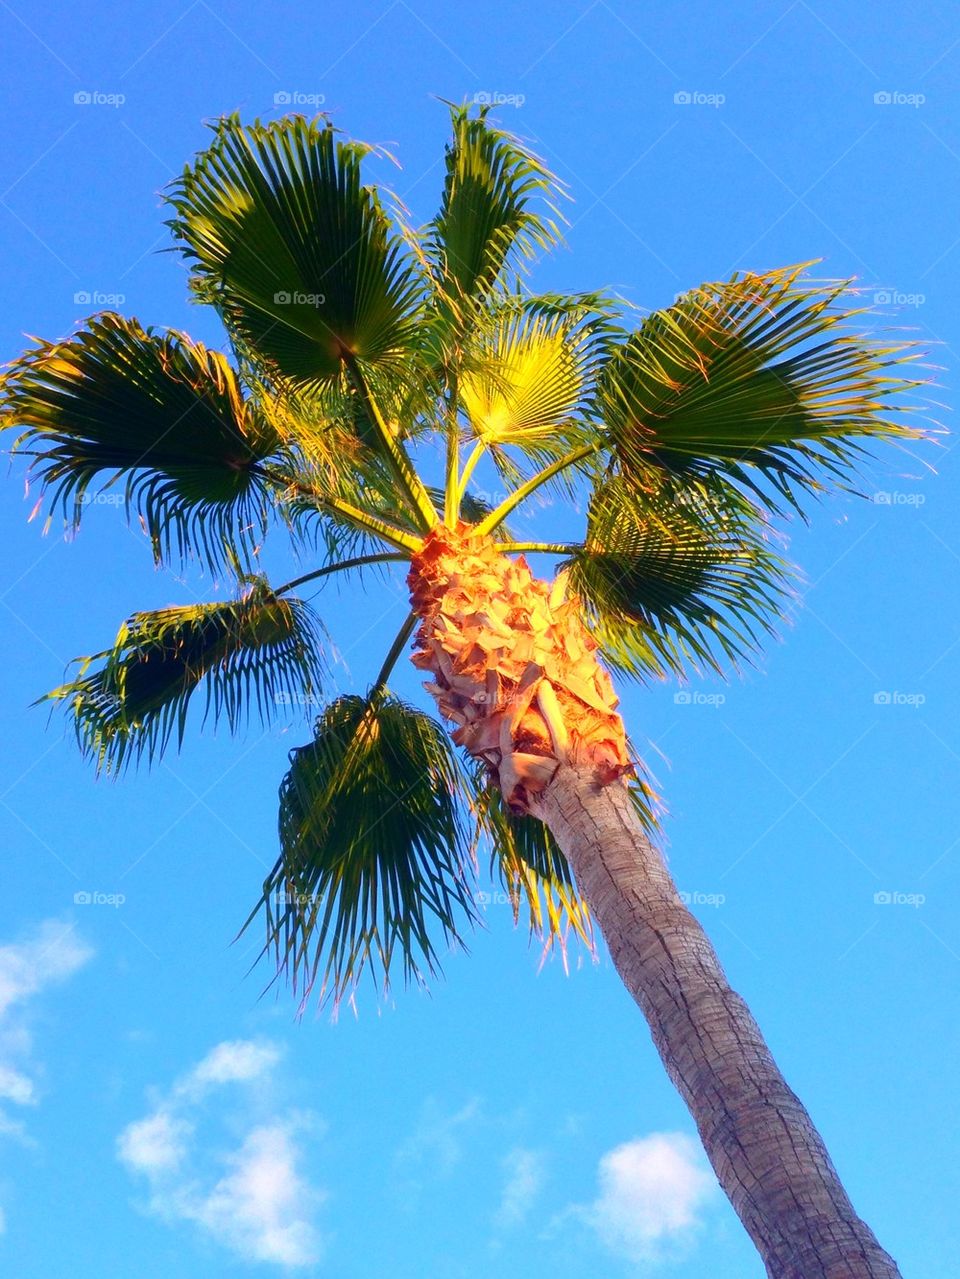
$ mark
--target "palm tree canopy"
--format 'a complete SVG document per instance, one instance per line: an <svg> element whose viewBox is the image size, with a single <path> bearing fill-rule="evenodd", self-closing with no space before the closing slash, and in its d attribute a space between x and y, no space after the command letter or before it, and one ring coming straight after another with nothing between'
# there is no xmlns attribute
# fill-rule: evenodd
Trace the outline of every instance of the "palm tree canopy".
<svg viewBox="0 0 960 1279"><path fill-rule="evenodd" d="M864 449L875 441L919 438L913 344L865 336L855 293L843 282L816 282L801 265L702 285L638 322L629 307L603 294L534 294L524 282L529 263L558 239L560 187L536 155L480 112L454 107L439 212L420 230L363 175L375 149L343 138L326 119L245 124L229 116L168 193L171 232L190 269L190 289L222 319L233 358L111 313L91 317L69 338L32 347L2 377L2 424L17 427L43 497L75 525L92 483L122 481L129 511L143 520L157 558L189 557L238 581L236 601L134 614L111 649L84 660L75 678L49 695L69 708L82 746L106 771L155 756L183 733L192 693L206 688L206 717L239 729L251 708L265 718L312 704L323 677L324 628L292 592L301 584L410 559L432 528L465 522L510 553L536 549L555 555L610 666L640 680L726 668L751 655L779 618L792 571L777 549L774 521L812 496L851 485ZM442 725L389 692L388 679L413 627L407 623L367 692L336 699L319 716L312 741L294 752L280 792L280 857L263 890L269 947L296 980L342 996L366 965L384 981L394 960L412 977L429 971L475 913L471 873L480 839L516 906L547 939L590 930L563 856L541 823L509 813L481 776L460 762ZM514 542L505 521L552 483L584 494L587 520L579 541ZM250 573L267 527L281 527L320 565L276 588ZM470 491L479 467L494 465L505 494L496 505ZM638 781L634 800L650 821L650 792Z"/></svg>

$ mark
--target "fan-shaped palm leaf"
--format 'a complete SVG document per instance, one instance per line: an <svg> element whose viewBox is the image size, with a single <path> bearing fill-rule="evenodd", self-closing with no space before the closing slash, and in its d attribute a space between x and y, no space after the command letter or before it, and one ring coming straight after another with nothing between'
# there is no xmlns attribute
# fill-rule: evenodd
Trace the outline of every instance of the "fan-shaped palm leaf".
<svg viewBox="0 0 960 1279"><path fill-rule="evenodd" d="M799 490L819 490L831 481L843 481L860 454L857 437L913 438L920 434L892 417L891 398L919 386L896 373L911 356L910 344L873 342L856 333L849 322L860 313L841 304L847 284L801 281L801 266L761 274L736 275L726 283L706 285L682 296L672 307L652 313L612 358L601 380L599 404L625 474L643 477L652 469L705 474L719 469L753 490L771 507L782 498L796 505Z"/></svg>
<svg viewBox="0 0 960 1279"><path fill-rule="evenodd" d="M457 304L482 300L492 290L510 261L518 262L551 245L557 238L555 199L557 192L555 180L542 162L512 136L491 126L486 108L473 115L464 106L452 109L453 138L446 151L446 176L439 214L425 231L427 253L433 268L435 283L446 301Z"/></svg>
<svg viewBox="0 0 960 1279"><path fill-rule="evenodd" d="M442 948L459 941L462 921L475 918L473 872L461 798L464 778L443 727L428 716L381 690L367 697L343 696L326 708L317 724L313 742L291 753L291 767L280 790L281 856L266 882L261 904L267 911L268 943L281 967L306 994L319 977L322 991L336 1000L353 987L365 966L386 985L395 961L401 962L407 979L437 970Z"/></svg>
<svg viewBox="0 0 960 1279"><path fill-rule="evenodd" d="M641 494L623 478L611 477L597 488L590 503L586 541L567 562L571 589L584 599L595 635L611 665L633 675L676 673L707 667L719 670L721 658L735 662L755 648L780 615L789 568L770 546L770 535L756 506L718 475L703 482L682 484L670 478L652 493Z"/></svg>
<svg viewBox="0 0 960 1279"><path fill-rule="evenodd" d="M268 502L257 464L279 447L278 435L243 397L236 376L223 356L176 332L156 333L116 314L105 313L88 321L81 331L61 343L40 343L17 361L2 379L2 424L27 427L14 447L34 455L33 469L72 525L77 525L92 482L101 475L124 475L127 507L140 513L158 556L199 549L216 565L229 555L227 548L248 549L252 540L264 532Z"/></svg>
<svg viewBox="0 0 960 1279"><path fill-rule="evenodd" d="M168 199L176 211L171 227L193 269L193 285L199 296L217 307L229 327L240 335L250 356L297 383L316 383L338 378L349 359L363 366L391 360L407 350L412 340L412 318L423 286L413 258L406 255L374 189L361 184L361 162L372 148L337 138L334 127L295 116L267 124L241 125L236 116L217 123L214 142L176 182Z"/></svg>
<svg viewBox="0 0 960 1279"><path fill-rule="evenodd" d="M246 595L238 601L177 607L135 614L121 627L113 648L80 661L78 677L46 695L46 700L65 703L73 717L80 747L97 762L98 770L119 771L131 760L159 758L174 733L179 744L183 736L190 699L201 684L206 684L206 717L224 718L234 732L254 708L263 722L273 718L281 706L313 704L320 689L322 666L320 626L310 607L295 599L277 596L262 579L254 579ZM90 666L99 660L99 668L88 674Z"/></svg>

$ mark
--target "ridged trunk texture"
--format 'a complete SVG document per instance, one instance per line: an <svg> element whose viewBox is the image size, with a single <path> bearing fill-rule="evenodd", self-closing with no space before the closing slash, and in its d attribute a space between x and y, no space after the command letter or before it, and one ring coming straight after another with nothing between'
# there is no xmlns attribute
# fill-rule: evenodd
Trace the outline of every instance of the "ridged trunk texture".
<svg viewBox="0 0 960 1279"><path fill-rule="evenodd" d="M629 768L623 728L607 673L599 666L577 602L532 576L521 556L513 561L464 528L435 530L413 562L409 580L414 606L422 619L414 663L433 676L427 685L443 714L459 725L453 737L486 764L511 807L544 820L570 862L576 881L628 990L645 1014L665 1067L691 1112L716 1175L764 1260L770 1279L899 1279L898 1268L854 1210L808 1114L785 1082L743 1000L731 989L706 934L681 901L662 856L645 834L623 779Z"/></svg>

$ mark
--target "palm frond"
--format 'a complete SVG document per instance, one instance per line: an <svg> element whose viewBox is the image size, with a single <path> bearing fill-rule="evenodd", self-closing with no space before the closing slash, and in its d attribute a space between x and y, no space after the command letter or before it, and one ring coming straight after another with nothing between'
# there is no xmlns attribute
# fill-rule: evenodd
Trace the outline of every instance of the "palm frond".
<svg viewBox="0 0 960 1279"><path fill-rule="evenodd" d="M780 615L791 570L770 544L772 535L756 505L720 476L682 484L673 476L643 495L622 476L605 480L592 495L585 542L563 566L569 571L571 588L584 602L589 623L607 661L614 667L635 677L722 669L723 662L736 663L756 651L764 634L769 633Z"/></svg>
<svg viewBox="0 0 960 1279"><path fill-rule="evenodd" d="M368 696L342 696L326 708L317 723L313 742L291 753L291 767L280 788L280 857L265 883L260 906L266 912L267 950L305 999L319 980L321 997L338 1001L355 987L365 967L385 990L395 965L401 963L405 978L420 981L439 970L442 951L460 941L462 924L475 919L473 872L461 799L464 779L445 730L436 721L381 689Z"/></svg>
<svg viewBox="0 0 960 1279"><path fill-rule="evenodd" d="M252 358L282 378L305 385L339 378L348 359L366 368L402 357L413 340L413 319L424 285L415 261L406 252L374 189L361 183L361 166L371 147L339 138L331 125L295 117L245 126L233 115L216 123L213 143L175 183L167 199L176 213L169 224L193 270L192 283L198 298L215 306Z"/></svg>
<svg viewBox="0 0 960 1279"><path fill-rule="evenodd" d="M133 614L120 630L113 648L81 660L76 678L46 695L45 700L64 704L72 719L82 752L96 761L98 771L119 772L132 761L158 759L174 736L178 745L182 742L190 701L201 684L207 689L204 722L225 719L231 732L243 726L253 709L263 723L274 719L281 707L314 705L323 678L322 632L312 609L295 598L277 596L263 579L251 579L247 593L238 601L175 607Z"/></svg>
<svg viewBox="0 0 960 1279"><path fill-rule="evenodd" d="M111 312L89 319L82 330L60 343L40 342L13 364L0 383L0 425L26 427L13 447L33 456L32 471L39 475L43 491L72 527L78 526L91 484L99 477L123 477L126 507L141 516L158 558L199 552L216 567L248 554L265 531L269 502L258 464L274 452L281 441L270 424L241 393L238 378L223 356L175 331L158 333Z"/></svg>
<svg viewBox="0 0 960 1279"><path fill-rule="evenodd" d="M515 924L519 920L521 908L526 910L530 933L549 946L555 942L564 948L571 932L592 950L592 926L587 906L580 897L567 861L548 828L535 817L513 815L505 805L499 789L488 782L480 769L474 779L473 809L477 824L477 839L485 837L489 844L491 876L503 885L512 905Z"/></svg>
<svg viewBox="0 0 960 1279"><path fill-rule="evenodd" d="M847 283L802 280L803 265L758 275L744 274L685 293L672 307L652 313L612 357L600 381L599 405L624 474L644 479L652 470L703 475L720 470L776 510L784 501L798 509L800 495L846 483L863 454L863 442L885 438L908 440L923 434L902 419L915 407L910 398L922 382L901 372L918 354L911 342L880 342L861 335L855 326L862 312L850 303Z"/></svg>
<svg viewBox="0 0 960 1279"><path fill-rule="evenodd" d="M489 123L487 107L472 115L467 107L452 107L453 138L446 150L446 172L440 210L425 232L427 256L432 265L435 284L445 301L456 307L483 301L499 280L506 266L512 263L518 265L558 239L556 200L559 191L555 180L543 163L515 138Z"/></svg>

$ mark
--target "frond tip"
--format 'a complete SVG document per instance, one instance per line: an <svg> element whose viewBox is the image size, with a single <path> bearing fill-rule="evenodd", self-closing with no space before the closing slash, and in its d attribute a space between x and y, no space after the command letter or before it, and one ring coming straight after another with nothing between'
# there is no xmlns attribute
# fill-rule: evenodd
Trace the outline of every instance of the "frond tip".
<svg viewBox="0 0 960 1279"><path fill-rule="evenodd" d="M366 696L342 696L327 707L317 722L313 742L291 753L291 766L280 788L280 857L265 883L260 905L266 913L268 951L305 1000L319 979L321 997L338 1001L354 987L366 967L385 991L396 963L402 964L405 978L420 981L440 968L440 951L459 942L462 923L474 921L473 871L461 802L463 776L442 725L383 690Z"/></svg>
<svg viewBox="0 0 960 1279"><path fill-rule="evenodd" d="M82 660L77 678L47 694L43 700L64 703L72 715L81 750L96 761L98 771L119 772L128 762L160 757L175 733L178 746L183 738L189 702L201 683L206 685L205 718L225 719L231 731L237 731L254 707L263 722L273 719L280 707L311 704L319 690L323 668L319 621L302 601L275 595L263 579L254 579L250 589L240 601L176 607L134 614L121 628L113 648ZM100 658L100 667L88 675L89 666Z"/></svg>

